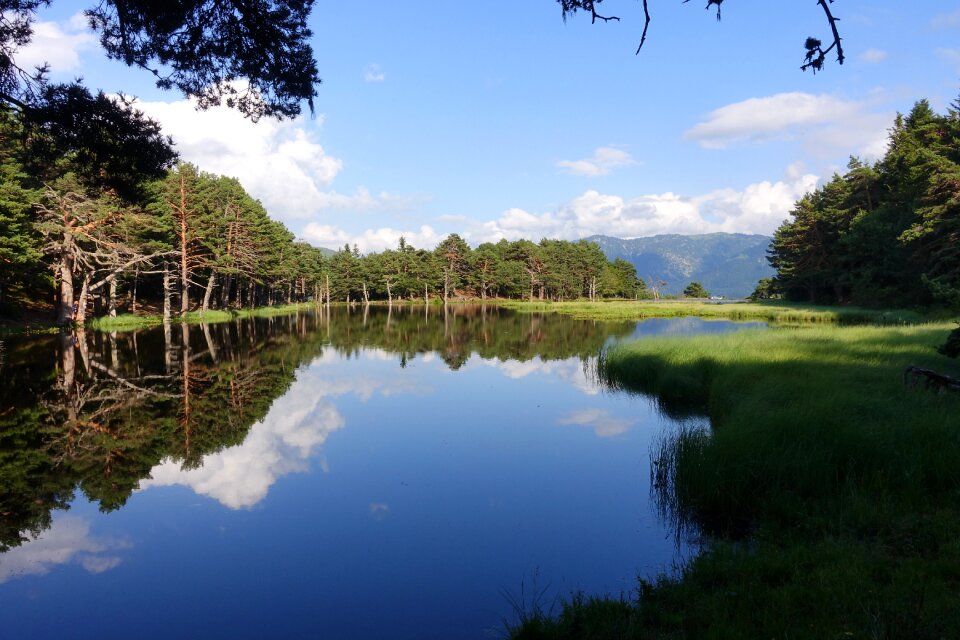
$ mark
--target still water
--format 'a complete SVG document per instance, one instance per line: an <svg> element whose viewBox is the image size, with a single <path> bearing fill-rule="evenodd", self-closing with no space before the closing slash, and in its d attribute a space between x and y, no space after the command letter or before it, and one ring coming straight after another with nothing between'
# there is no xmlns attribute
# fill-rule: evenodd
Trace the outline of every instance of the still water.
<svg viewBox="0 0 960 640"><path fill-rule="evenodd" d="M605 323L476 307L335 310L217 324L3 341L0 363L0 632L3 638L500 638L516 604L551 606L557 597L581 590L594 594L630 594L641 577L666 570L682 551L649 503L649 445L671 423L648 398L607 391L591 375L597 353L612 341L648 335L728 331L745 325L690 319Z"/></svg>

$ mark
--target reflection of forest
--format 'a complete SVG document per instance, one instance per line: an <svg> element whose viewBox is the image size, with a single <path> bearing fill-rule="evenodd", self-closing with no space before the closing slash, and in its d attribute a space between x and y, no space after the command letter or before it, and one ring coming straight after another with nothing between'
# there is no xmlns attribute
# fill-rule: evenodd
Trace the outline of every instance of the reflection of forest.
<svg viewBox="0 0 960 640"><path fill-rule="evenodd" d="M185 468L199 467L206 455L243 442L251 426L265 416L274 400L289 390L297 369L331 348L345 359L356 356L365 346L396 353L401 367L418 354L436 352L452 370L460 367L472 354L504 360L557 359L595 355L609 336L629 334L634 323L608 324L573 320L557 315L521 315L490 307L415 307L322 309L319 313L244 320L210 325L180 325L123 333L81 332L6 342L0 373L5 384L0 389L0 551L16 545L50 527L54 509L66 509L78 489L105 512L122 506L141 481L164 459L171 459Z"/></svg>

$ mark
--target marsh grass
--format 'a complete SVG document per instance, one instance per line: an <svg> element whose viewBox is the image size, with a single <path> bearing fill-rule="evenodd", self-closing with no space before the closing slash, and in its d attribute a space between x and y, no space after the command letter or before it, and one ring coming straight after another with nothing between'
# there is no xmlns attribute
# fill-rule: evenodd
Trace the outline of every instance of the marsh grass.
<svg viewBox="0 0 960 640"><path fill-rule="evenodd" d="M171 322L194 324L227 322L242 318L279 316L317 309L316 305L312 303L297 303L299 304L280 305L250 309L228 310L210 310L206 312L197 311L189 312L183 316L177 315L171 316ZM102 317L88 321L85 326L99 331L122 331L159 325L163 323L163 318L159 315L143 315L123 314L114 318Z"/></svg>
<svg viewBox="0 0 960 640"><path fill-rule="evenodd" d="M598 375L613 387L652 395L666 410L699 412L710 417L712 428L678 428L651 447L654 501L669 522L705 533L713 541L678 574L641 583L639 598L629 603L631 614L610 613L624 625L595 636L562 632L562 620L585 620L598 607L591 600L571 599L565 606L584 610L559 616L556 627L542 626L541 638L593 637L792 638L960 638L960 395L904 386L903 368L915 365L958 376L960 364L935 352L953 325L945 322L904 327L822 326L685 338L644 339L615 346L598 362Z"/></svg>
<svg viewBox="0 0 960 640"><path fill-rule="evenodd" d="M523 312L537 312L552 311L571 315L580 319L619 320L636 320L648 318L670 318L694 316L706 319L722 319L738 321L764 321L776 324L793 325L826 324L855 325L895 325L914 324L923 321L923 315L909 310L874 310L856 307L834 307L796 304L778 301L753 303L741 302L720 303L705 301L636 301L614 300L599 302L576 301L568 302L529 302L505 301L501 305Z"/></svg>

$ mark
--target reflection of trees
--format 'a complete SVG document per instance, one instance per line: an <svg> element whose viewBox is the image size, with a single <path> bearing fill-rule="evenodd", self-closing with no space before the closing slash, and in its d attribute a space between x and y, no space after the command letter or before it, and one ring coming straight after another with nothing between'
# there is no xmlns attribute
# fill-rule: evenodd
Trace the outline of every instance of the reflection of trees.
<svg viewBox="0 0 960 640"><path fill-rule="evenodd" d="M505 360L562 359L595 355L610 334L627 335L634 323L615 325L578 321L556 315L522 315L487 307L401 307L359 309L327 308L316 314L299 314L199 326L179 325L126 333L79 332L5 343L3 370L4 383L0 389L0 552L51 526L51 511L68 507L78 489L104 511L119 508L156 465L169 458L184 468L198 468L208 455L243 442L251 426L266 416L273 401L288 391L298 369L332 346L344 358L356 357L366 347L397 353L401 366L418 354L437 353L451 369L458 369L472 354Z"/></svg>
<svg viewBox="0 0 960 640"><path fill-rule="evenodd" d="M495 358L525 361L538 357L544 361L596 355L609 336L628 336L635 326L634 322L608 323L575 320L556 314L519 314L499 308L480 305L449 306L429 306L373 307L358 320L361 313L344 308L337 308L320 316L319 321L327 325L330 344L347 357L357 354L362 347L376 347L397 354L403 365L418 354L437 353L451 369L458 369L474 353L485 359Z"/></svg>

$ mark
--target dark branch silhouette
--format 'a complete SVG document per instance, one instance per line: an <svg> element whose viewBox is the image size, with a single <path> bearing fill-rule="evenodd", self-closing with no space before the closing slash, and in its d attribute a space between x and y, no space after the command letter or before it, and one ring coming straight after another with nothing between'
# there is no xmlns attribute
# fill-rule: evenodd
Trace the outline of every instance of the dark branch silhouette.
<svg viewBox="0 0 960 640"><path fill-rule="evenodd" d="M835 49L838 63L842 65L845 59L841 43L841 37L836 23L840 20L834 16L829 6L835 0L818 0L817 4L821 7L832 32L832 38L828 46L824 48L822 40L812 37L806 39L804 45L806 51L802 71L810 68L815 72L822 69L828 54ZM604 0L556 0L561 6L564 20L569 16L580 11L589 12L591 16L591 24L595 23L598 19L604 22L615 21L620 22L619 16L604 16L599 14L595 8ZM644 23L639 45L635 53L639 54L646 42L651 18L648 0L642 0ZM716 16L718 23L721 19L721 7L724 0L707 0L706 9L716 6ZM690 0L682 0L683 4Z"/></svg>

